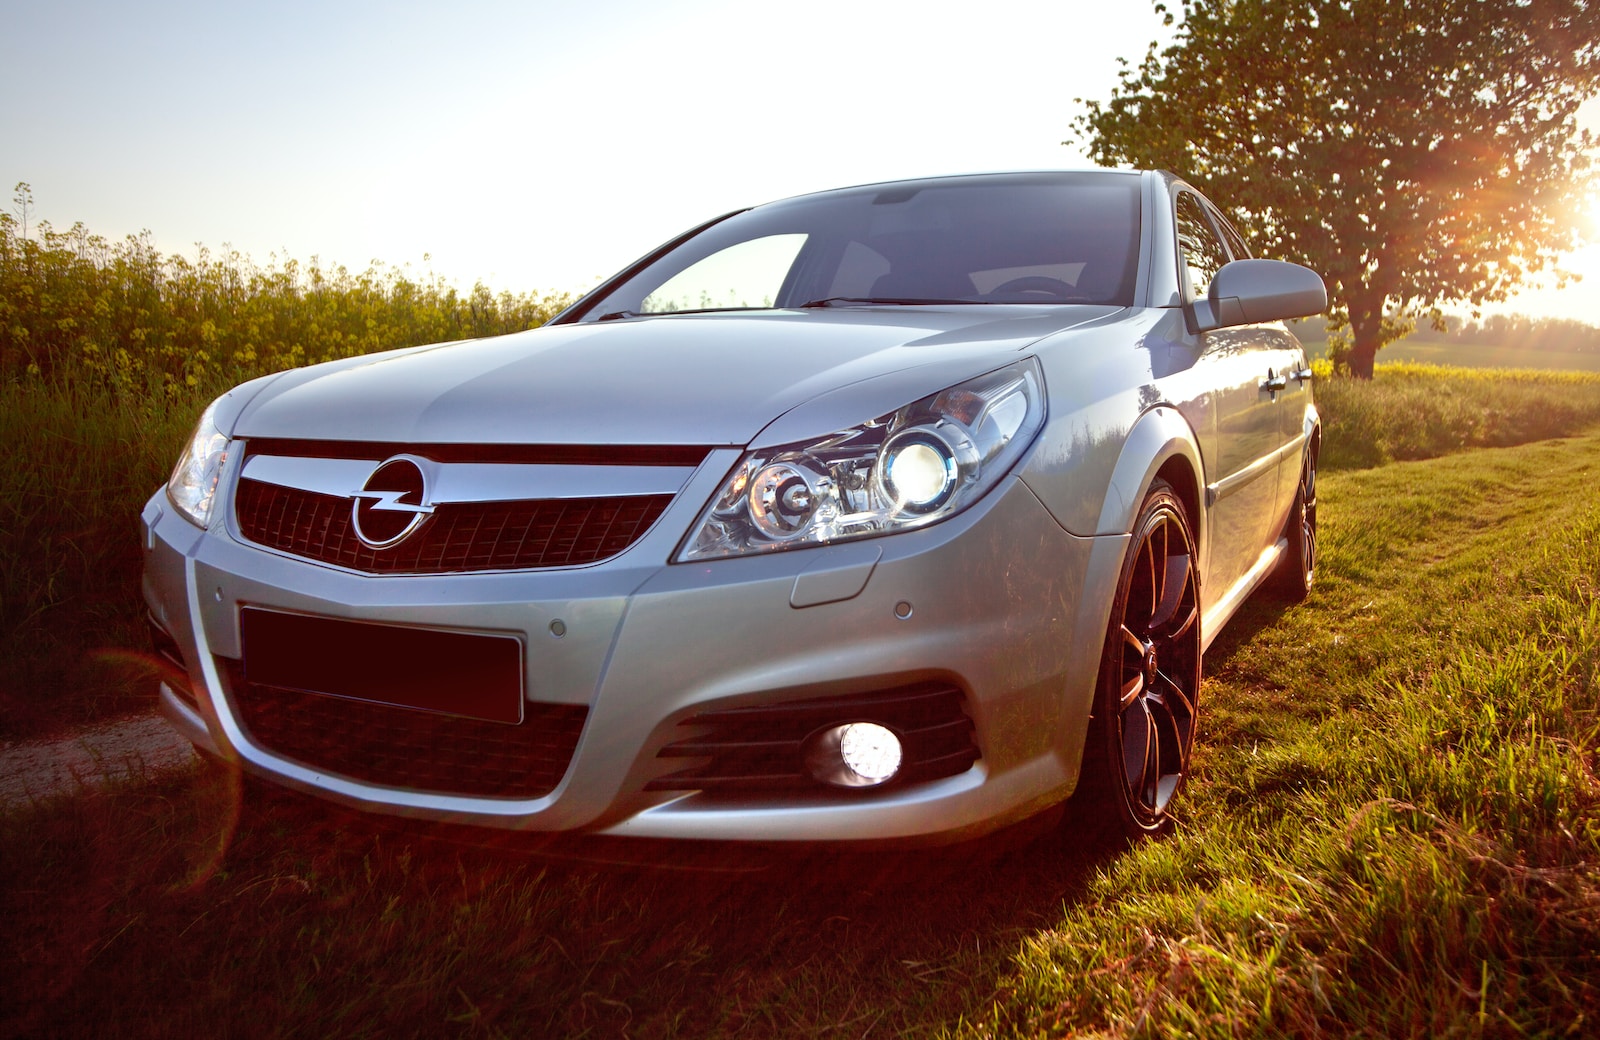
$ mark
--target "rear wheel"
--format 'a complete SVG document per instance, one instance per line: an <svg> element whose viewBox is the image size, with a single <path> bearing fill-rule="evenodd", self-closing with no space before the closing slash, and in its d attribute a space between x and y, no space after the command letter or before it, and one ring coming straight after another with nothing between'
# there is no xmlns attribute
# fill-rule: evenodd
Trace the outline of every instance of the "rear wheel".
<svg viewBox="0 0 1600 1040"><path fill-rule="evenodd" d="M1196 725L1201 658L1197 560L1186 510L1169 485L1157 480L1147 495L1136 522L1114 602L1100 667L1095 716L1086 757L1083 798L1095 811L1116 815L1125 834L1132 837L1161 833L1171 827L1170 807L1187 774Z"/></svg>
<svg viewBox="0 0 1600 1040"><path fill-rule="evenodd" d="M1303 458L1302 471L1285 530L1287 548L1273 575L1273 586L1281 597L1296 602L1305 599L1314 584L1317 553L1317 497L1316 478L1317 448L1314 442Z"/></svg>

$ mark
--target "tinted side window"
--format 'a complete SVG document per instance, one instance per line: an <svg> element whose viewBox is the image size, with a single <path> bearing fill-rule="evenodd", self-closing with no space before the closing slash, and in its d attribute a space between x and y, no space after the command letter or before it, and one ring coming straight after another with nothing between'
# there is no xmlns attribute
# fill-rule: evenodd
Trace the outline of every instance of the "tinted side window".
<svg viewBox="0 0 1600 1040"><path fill-rule="evenodd" d="M1206 215L1198 197L1188 192L1181 192L1177 198L1176 213L1181 260L1192 300L1204 297L1215 274L1228 260L1228 255Z"/></svg>

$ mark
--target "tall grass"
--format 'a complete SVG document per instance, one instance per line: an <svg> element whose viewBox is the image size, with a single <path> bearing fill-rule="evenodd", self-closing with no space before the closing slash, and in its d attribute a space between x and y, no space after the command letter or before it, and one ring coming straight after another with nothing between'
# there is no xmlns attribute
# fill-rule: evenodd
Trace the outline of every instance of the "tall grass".
<svg viewBox="0 0 1600 1040"><path fill-rule="evenodd" d="M1600 372L1547 371L1531 369L1475 369L1399 362L1379 364L1371 381L1330 378L1330 365L1323 360L1313 366L1320 376L1315 386L1316 401L1324 422L1322 465L1330 469L1371 467L1394 461L1430 458L1474 448L1505 446L1572 434L1600 421Z"/></svg>
<svg viewBox="0 0 1600 1040"><path fill-rule="evenodd" d="M100 650L145 646L136 521L144 501L165 479L199 406L186 397L174 400L158 396L138 400L82 387L0 384L0 661L0 735L52 729L149 705L149 677L105 662Z"/></svg>

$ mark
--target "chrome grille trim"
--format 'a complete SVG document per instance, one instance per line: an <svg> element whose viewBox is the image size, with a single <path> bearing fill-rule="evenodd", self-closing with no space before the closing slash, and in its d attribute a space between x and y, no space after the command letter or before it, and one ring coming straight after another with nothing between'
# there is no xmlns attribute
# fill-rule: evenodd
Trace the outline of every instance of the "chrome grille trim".
<svg viewBox="0 0 1600 1040"><path fill-rule="evenodd" d="M430 475L434 501L451 503L519 501L676 494L694 472L693 468L638 466L588 466L565 464L460 463L447 465L432 463ZM288 488L344 498L360 487L381 460L342 459L251 454L241 470L241 478Z"/></svg>
<svg viewBox="0 0 1600 1040"><path fill-rule="evenodd" d="M417 443L317 440L239 436L246 438L245 457L259 454L301 458L362 459L374 462L399 454L415 454L446 464L466 462L546 465L696 467L714 450L710 447L685 445L598 445Z"/></svg>

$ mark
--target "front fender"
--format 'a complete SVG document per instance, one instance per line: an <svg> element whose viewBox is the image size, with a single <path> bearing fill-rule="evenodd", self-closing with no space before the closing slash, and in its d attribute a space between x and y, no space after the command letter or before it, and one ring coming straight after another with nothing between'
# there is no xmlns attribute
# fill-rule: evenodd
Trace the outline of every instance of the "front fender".
<svg viewBox="0 0 1600 1040"><path fill-rule="evenodd" d="M1149 486L1163 466L1176 457L1183 460L1189 472L1190 487L1178 488L1179 495L1192 503L1198 503L1198 488L1202 485L1204 472L1198 442L1190 425L1176 409L1168 406L1158 406L1141 414L1125 439L1102 501L1102 507L1095 534L1125 534L1130 532ZM1197 539L1202 537L1202 516L1191 515Z"/></svg>

